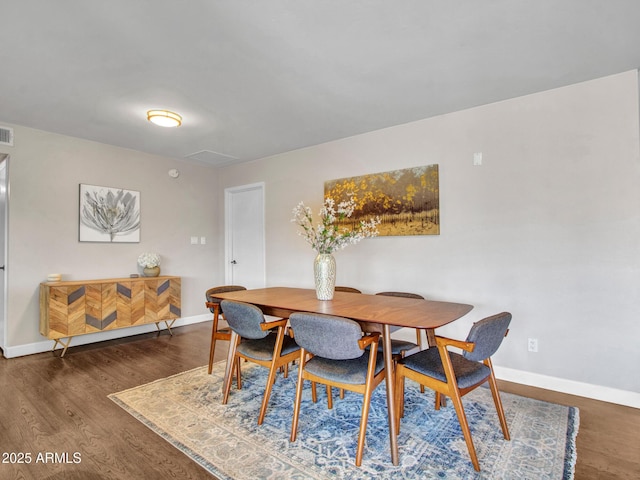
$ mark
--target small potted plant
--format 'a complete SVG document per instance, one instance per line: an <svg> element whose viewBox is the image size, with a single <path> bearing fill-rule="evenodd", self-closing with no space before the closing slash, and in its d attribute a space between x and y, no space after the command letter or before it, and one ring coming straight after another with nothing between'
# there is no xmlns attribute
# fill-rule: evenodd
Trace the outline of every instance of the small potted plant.
<svg viewBox="0 0 640 480"><path fill-rule="evenodd" d="M160 273L160 255L156 253L149 252L145 252L138 257L138 265L143 268L143 272L144 276L149 277L157 277Z"/></svg>

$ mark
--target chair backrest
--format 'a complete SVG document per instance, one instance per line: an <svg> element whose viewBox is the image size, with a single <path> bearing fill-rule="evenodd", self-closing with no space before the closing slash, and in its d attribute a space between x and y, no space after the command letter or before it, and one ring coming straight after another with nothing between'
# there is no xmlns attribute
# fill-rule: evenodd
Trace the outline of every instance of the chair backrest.
<svg viewBox="0 0 640 480"><path fill-rule="evenodd" d="M473 324L466 341L473 342L475 345L473 352L463 351L464 358L474 361L482 361L492 356L498 349L507 332L512 316L509 312L504 312L488 317Z"/></svg>
<svg viewBox="0 0 640 480"><path fill-rule="evenodd" d="M243 338L252 339L259 339L264 338L269 334L269 330L262 330L261 325L265 320L262 311L254 305L230 300L222 300L221 306L224 311L226 321L231 329Z"/></svg>
<svg viewBox="0 0 640 480"><path fill-rule="evenodd" d="M236 291L247 290L246 287L237 285L227 285L223 286L219 286L208 289L205 293L206 301L212 303L220 303L221 299L216 297L215 295L220 293L224 293ZM212 313L214 312L213 308L211 308Z"/></svg>
<svg viewBox="0 0 640 480"><path fill-rule="evenodd" d="M389 296L400 297L418 299L423 299L424 301L424 297L418 294L411 293L405 292L399 292L390 291L386 292L382 292L376 293L376 295Z"/></svg>
<svg viewBox="0 0 640 480"><path fill-rule="evenodd" d="M362 329L358 323L349 319L328 315L308 313L294 313L289 318L296 343L301 347L315 355L328 359L341 360L360 358L364 353L358 343L362 336Z"/></svg>
<svg viewBox="0 0 640 480"><path fill-rule="evenodd" d="M356 288L344 286L335 286L334 290L338 292L358 293L362 293L361 290L360 290Z"/></svg>

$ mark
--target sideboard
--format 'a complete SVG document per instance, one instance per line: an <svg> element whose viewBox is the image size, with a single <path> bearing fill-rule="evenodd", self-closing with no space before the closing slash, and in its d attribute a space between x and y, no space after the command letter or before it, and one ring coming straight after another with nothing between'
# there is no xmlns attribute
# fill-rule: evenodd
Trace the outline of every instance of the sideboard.
<svg viewBox="0 0 640 480"><path fill-rule="evenodd" d="M40 334L55 341L53 349L59 344L63 346L62 357L65 353L73 337L80 335L154 323L160 331L159 323L164 322L171 334L171 327L177 318L181 317L181 278L173 276L160 276L156 277L122 278L96 280L47 282L40 284Z"/></svg>

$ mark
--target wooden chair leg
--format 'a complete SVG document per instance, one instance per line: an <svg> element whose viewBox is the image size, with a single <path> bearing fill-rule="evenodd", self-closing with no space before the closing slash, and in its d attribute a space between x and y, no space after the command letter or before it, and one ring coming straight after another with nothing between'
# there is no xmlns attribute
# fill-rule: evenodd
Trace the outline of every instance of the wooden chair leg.
<svg viewBox="0 0 640 480"><path fill-rule="evenodd" d="M215 350L215 342L216 342L214 334L212 334L211 344L210 347L210 351L208 367L208 374L211 374L212 372L213 361Z"/></svg>
<svg viewBox="0 0 640 480"><path fill-rule="evenodd" d="M394 414L396 419L396 435L399 435L400 431L400 420L402 416L403 405L404 401L404 376L400 367L399 369L396 369L395 376L395 410Z"/></svg>
<svg viewBox="0 0 640 480"><path fill-rule="evenodd" d="M219 315L218 311L219 307L216 305L214 308L213 321L211 339L209 360L208 369L208 374L212 374L212 368L214 357L216 342L217 338L216 337Z"/></svg>
<svg viewBox="0 0 640 480"><path fill-rule="evenodd" d="M237 345L239 340L239 336L233 331L231 338L228 355L227 356L227 363L225 371L225 379L222 404L227 404L229 394L231 386L233 374L234 365L237 365L237 370L239 373L239 358L236 358ZM240 375L237 375L238 382L240 385Z"/></svg>
<svg viewBox="0 0 640 480"><path fill-rule="evenodd" d="M457 414L458 418L473 466L476 471L480 471L480 468L468 423L467 421L462 401L458 391L451 393L451 399Z"/></svg>
<svg viewBox="0 0 640 480"><path fill-rule="evenodd" d="M236 377L237 388L239 391L242 387L241 372L240 365L240 359L238 356L236 359L235 367Z"/></svg>
<svg viewBox="0 0 640 480"><path fill-rule="evenodd" d="M316 382L312 382L311 384L312 392L312 399L313 403L317 403L317 395Z"/></svg>
<svg viewBox="0 0 640 480"><path fill-rule="evenodd" d="M327 385L326 384L327 402L328 409L332 409L333 404L332 401L332 390L331 386Z"/></svg>
<svg viewBox="0 0 640 480"><path fill-rule="evenodd" d="M494 402L501 426L505 440L510 440L510 436L502 404L493 370L492 365L490 359L486 359L484 363L490 368L490 375L488 379Z"/></svg>
<svg viewBox="0 0 640 480"><path fill-rule="evenodd" d="M303 371L305 362L304 361L304 357L305 353L303 348L301 352L300 362L298 375L298 379L296 387L296 392L294 404L294 408L291 431L290 437L290 441L293 442L296 440L299 417L303 388ZM315 390L315 382L312 382L313 390Z"/></svg>
<svg viewBox="0 0 640 480"><path fill-rule="evenodd" d="M362 411L357 446L355 465L357 466L361 466L366 436L367 425L371 398L373 389L370 382L365 389L362 407Z"/></svg>
<svg viewBox="0 0 640 480"><path fill-rule="evenodd" d="M277 368L275 365L275 358L270 368L268 377L264 393L260 411L258 419L258 425L261 425L263 423L265 415L273 385L275 382Z"/></svg>

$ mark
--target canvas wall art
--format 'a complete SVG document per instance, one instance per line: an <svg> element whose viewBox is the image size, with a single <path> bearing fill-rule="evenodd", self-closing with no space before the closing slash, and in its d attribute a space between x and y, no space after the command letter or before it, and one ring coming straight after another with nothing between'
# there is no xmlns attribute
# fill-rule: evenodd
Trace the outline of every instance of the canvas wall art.
<svg viewBox="0 0 640 480"><path fill-rule="evenodd" d="M352 223L378 216L381 222L378 228L380 236L429 235L438 235L440 231L439 202L439 179L438 164L430 165L328 181L324 184L324 196L333 198L337 204L352 197L356 200L356 209L351 218L344 223Z"/></svg>
<svg viewBox="0 0 640 480"><path fill-rule="evenodd" d="M140 192L117 188L80 184L79 219L79 240L82 242L135 243L140 241Z"/></svg>

